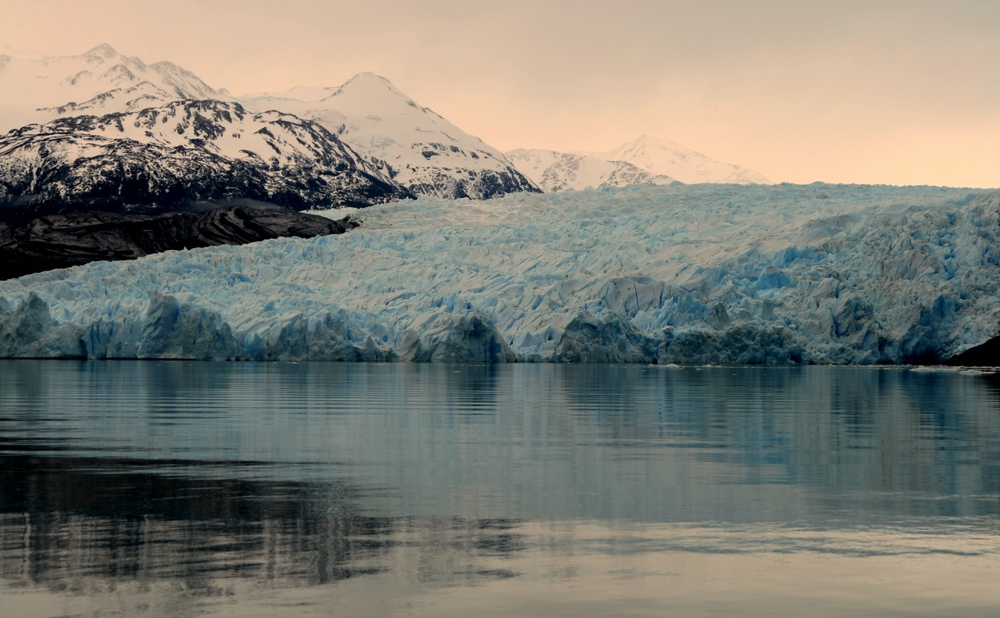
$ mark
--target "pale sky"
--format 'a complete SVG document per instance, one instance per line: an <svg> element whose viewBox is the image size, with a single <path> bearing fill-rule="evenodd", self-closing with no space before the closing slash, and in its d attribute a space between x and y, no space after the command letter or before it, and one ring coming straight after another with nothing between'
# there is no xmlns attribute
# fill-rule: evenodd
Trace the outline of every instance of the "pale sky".
<svg viewBox="0 0 1000 618"><path fill-rule="evenodd" d="M0 0L0 45L58 55L78 54L103 42L149 63L168 59L196 73L210 85L237 93L282 90L299 84L336 86L362 70L382 74L419 102L501 150L529 147L567 151L608 150L644 134L672 140L717 159L753 168L776 181L812 181L1000 187L1000 1L843 1L554 1L206 0L133 1Z"/></svg>

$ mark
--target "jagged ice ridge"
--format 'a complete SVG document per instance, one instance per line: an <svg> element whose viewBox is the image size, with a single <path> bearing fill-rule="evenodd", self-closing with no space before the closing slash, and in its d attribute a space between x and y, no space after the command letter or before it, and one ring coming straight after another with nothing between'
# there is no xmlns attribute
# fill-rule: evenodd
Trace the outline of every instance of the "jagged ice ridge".
<svg viewBox="0 0 1000 618"><path fill-rule="evenodd" d="M899 363L945 359L996 336L1000 322L1000 194L957 189L821 185L795 186L669 185L549 194L519 194L488 202L450 201L429 198L374 206L359 212L364 227L344 235L165 253L130 262L98 263L0 283L0 357L395 360L488 362L529 361L724 363Z"/></svg>

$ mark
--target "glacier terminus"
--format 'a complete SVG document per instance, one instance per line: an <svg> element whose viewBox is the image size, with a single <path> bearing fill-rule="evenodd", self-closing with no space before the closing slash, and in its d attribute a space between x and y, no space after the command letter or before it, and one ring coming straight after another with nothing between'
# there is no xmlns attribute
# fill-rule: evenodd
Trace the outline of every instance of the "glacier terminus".
<svg viewBox="0 0 1000 618"><path fill-rule="evenodd" d="M847 185L674 185L520 194L487 201L425 197L373 206L353 212L360 228L340 236L265 241L245 246L173 251L128 262L100 262L0 282L0 357L492 362L651 362L685 364L856 364L940 362L996 337L1000 328L1000 193L965 189Z"/></svg>

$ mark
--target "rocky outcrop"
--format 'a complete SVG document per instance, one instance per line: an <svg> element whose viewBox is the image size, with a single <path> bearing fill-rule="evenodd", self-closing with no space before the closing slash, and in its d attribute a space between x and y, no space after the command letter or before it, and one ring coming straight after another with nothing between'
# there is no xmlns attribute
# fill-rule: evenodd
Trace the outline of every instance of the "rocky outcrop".
<svg viewBox="0 0 1000 618"><path fill-rule="evenodd" d="M971 348L962 353L953 356L947 359L944 364L949 366L980 367L1000 367L1000 336L987 341L980 345Z"/></svg>
<svg viewBox="0 0 1000 618"><path fill-rule="evenodd" d="M42 217L21 225L0 224L0 279L9 279L32 273L84 264L95 261L132 259L165 251L224 245L240 245L262 240L284 237L304 238L342 233L357 226L348 219L336 221L323 217L290 211L230 205L207 213L179 212L157 215L125 214L105 212L78 212Z"/></svg>

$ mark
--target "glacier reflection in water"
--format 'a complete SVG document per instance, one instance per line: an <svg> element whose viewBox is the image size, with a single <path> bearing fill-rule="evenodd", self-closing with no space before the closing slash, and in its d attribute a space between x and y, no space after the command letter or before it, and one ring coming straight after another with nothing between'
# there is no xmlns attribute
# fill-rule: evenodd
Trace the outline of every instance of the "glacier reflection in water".
<svg viewBox="0 0 1000 618"><path fill-rule="evenodd" d="M1000 381L990 376L868 368L661 368L634 366L513 365L503 366L2 361L0 365L0 616L595 615L997 615L1000 602Z"/></svg>

